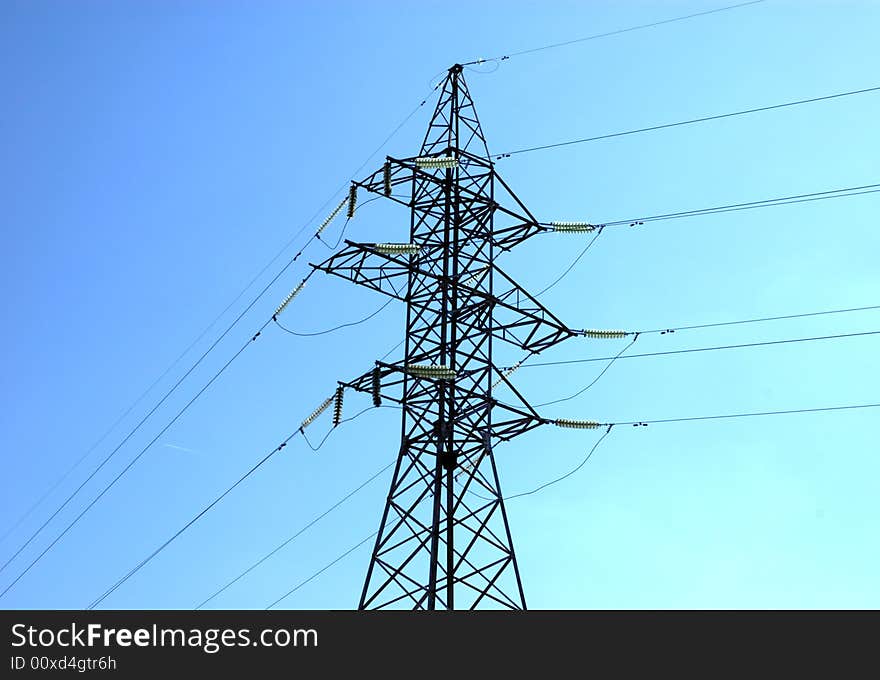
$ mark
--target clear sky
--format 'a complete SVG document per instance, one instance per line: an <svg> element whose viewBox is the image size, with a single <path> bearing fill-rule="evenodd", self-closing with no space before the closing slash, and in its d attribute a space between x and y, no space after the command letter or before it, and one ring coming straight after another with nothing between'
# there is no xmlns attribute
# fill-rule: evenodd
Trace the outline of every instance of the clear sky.
<svg viewBox="0 0 880 680"><path fill-rule="evenodd" d="M457 61L497 55L722 6L725 2L671 2L42 2L6 1L0 7L0 143L0 196L3 218L0 450L2 457L0 533L10 527L188 346L430 90L433 78ZM616 428L580 473L538 495L510 501L508 511L530 608L654 607L879 607L880 599L878 410ZM465 72L492 152L880 85L880 3L770 1L753 6L506 60L492 73ZM318 338L294 338L271 326L37 565L0 600L2 607L79 608L87 605L289 434L337 383L365 371L403 336L403 308L395 303L368 323ZM643 329L880 304L878 194L608 230L569 276L541 299L574 327ZM880 182L880 93L518 156L498 161L499 171L538 218L604 221ZM298 438L103 603L110 608L191 608L395 457L399 414L379 409L339 428L315 454ZM545 410L546 416L618 421L880 402L877 336L850 339L620 361L584 396ZM377 528L390 476L388 472L211 603L222 608L262 608ZM258 328L307 270L303 259L285 275L83 491L0 576L4 588L139 451ZM637 352L880 330L880 311L641 337L631 352ZM35 512L0 543L5 562L277 272L279 260ZM506 493L527 490L579 463L597 434L542 427L496 450ZM359 319L384 300L329 277L315 277L284 318L296 330L316 330ZM280 604L292 608L356 607L370 551L366 544ZM536 238L498 264L533 291L554 279L571 261L581 237ZM535 403L565 396L594 379L600 363L520 370L515 383ZM376 201L359 211L347 234L357 241L403 240L409 220L405 210ZM384 154L415 155L430 111L426 104L367 168L378 167ZM603 356L620 350L622 341L572 340L546 353L544 360ZM369 396L351 397L347 415L369 405ZM329 415L308 430L317 439L329 428ZM318 243L306 253L313 263L329 253Z"/></svg>

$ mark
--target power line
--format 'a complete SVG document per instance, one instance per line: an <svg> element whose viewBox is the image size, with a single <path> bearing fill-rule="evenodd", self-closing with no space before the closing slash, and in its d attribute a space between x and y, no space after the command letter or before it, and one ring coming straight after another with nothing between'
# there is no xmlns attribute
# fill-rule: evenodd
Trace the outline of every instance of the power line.
<svg viewBox="0 0 880 680"><path fill-rule="evenodd" d="M840 198L880 192L880 183L823 191L735 204L731 204L707 208L619 220L602 223L602 226L635 226L639 223L714 214L782 205Z"/></svg>
<svg viewBox="0 0 880 680"><path fill-rule="evenodd" d="M590 249L597 240L603 231L603 227L600 227L597 232L567 268L552 282L537 293L535 295L536 298L542 295L554 287L565 278L582 258Z"/></svg>
<svg viewBox="0 0 880 680"><path fill-rule="evenodd" d="M754 318L731 321L699 324L684 326L674 326L663 329L640 330L640 334L659 333L664 334L684 330L690 330L764 322L795 319L827 315L856 312L880 309L880 305L867 306L819 311L776 316Z"/></svg>
<svg viewBox="0 0 880 680"><path fill-rule="evenodd" d="M525 364L521 368L541 367L585 363L617 359L629 359L721 350L748 348L763 346L779 345L814 341L827 340L876 335L880 334L880 330L843 334L810 337L748 343L674 350L636 354L625 354L608 357L596 357Z"/></svg>
<svg viewBox="0 0 880 680"><path fill-rule="evenodd" d="M304 427L300 427L288 436L280 445L270 452L232 485L195 516L180 529L125 575L97 599L89 605L87 609L93 609L160 553L197 521L208 512L226 496L273 456L284 448L296 434L301 434L308 443ZM354 420L366 412L375 408L371 406L348 418L340 421L340 425ZM321 444L316 448L309 443L310 448L314 450L320 449L324 442L336 428L334 427L325 436Z"/></svg>
<svg viewBox="0 0 880 680"><path fill-rule="evenodd" d="M533 495L574 475L589 461L593 454L605 438L611 433L612 427L608 426L604 434L596 441L583 460L575 467L566 473L560 476L542 484L528 491L518 493L505 497L504 500L507 501L517 498Z"/></svg>
<svg viewBox="0 0 880 680"><path fill-rule="evenodd" d="M377 479L395 464L395 459L378 471L340 499L327 509L302 527L296 532L265 555L256 561L195 607L196 610L200 609L267 560L276 554L325 517L335 510L371 483Z"/></svg>
<svg viewBox="0 0 880 680"><path fill-rule="evenodd" d="M814 408L741 413L649 420L622 422L606 424L606 431L594 444L585 457L579 464L564 474L527 491L505 496L503 500L507 501L517 498L533 495L572 476L585 466L601 443L611 432L614 426L623 425L642 426L652 424L688 422L707 420L726 419L795 414L826 412L880 407L880 403L866 404ZM471 490L472 494L484 500L494 500L476 493Z"/></svg>
<svg viewBox="0 0 880 680"><path fill-rule="evenodd" d="M675 17L654 22L592 35L567 41L549 44L487 59L479 59L461 64L465 66L480 64L489 61L503 61L515 57L602 38L654 27L721 12L757 4L764 0L752 0L748 2L718 8L682 16Z"/></svg>
<svg viewBox="0 0 880 680"><path fill-rule="evenodd" d="M624 347L614 357L610 358L609 362L597 376L588 384L583 388L568 397L561 398L546 402L535 404L534 407L538 408L564 402L573 399L587 391L597 383L618 359L635 343L639 336L638 332L633 337L631 341Z"/></svg>
<svg viewBox="0 0 880 680"><path fill-rule="evenodd" d="M226 336L294 262L302 251L289 261L199 358L190 368L165 394L122 440L92 471L86 478L55 510L6 561L0 568L0 573L22 552L99 472L178 388L182 383L201 363L208 355ZM267 321L254 336L239 349L235 354L207 384L177 415L134 460L136 461L189 407L225 370L260 334L269 322ZM106 487L97 498L110 488ZM30 565L26 571L37 562L39 558ZM0 596L6 593L7 589Z"/></svg>
<svg viewBox="0 0 880 680"><path fill-rule="evenodd" d="M267 610L272 608L301 588L319 576L369 541L376 538L378 531L367 536L326 565L292 588L265 608Z"/></svg>
<svg viewBox="0 0 880 680"><path fill-rule="evenodd" d="M700 117L691 119L605 134L519 149L496 155L494 159L501 159L524 153L561 147L620 137L717 120L763 112L852 96L880 91L880 86L866 88L777 104L741 110L720 114Z"/></svg>
<svg viewBox="0 0 880 680"><path fill-rule="evenodd" d="M308 332L300 332L289 329L276 320L275 321L276 325L282 330L288 334L300 337L312 337L326 335L348 327L353 327L365 323L379 314L393 302L396 298L390 298L376 310L364 317L356 321L344 323L331 328L320 331Z"/></svg>
<svg viewBox="0 0 880 680"><path fill-rule="evenodd" d="M1 598L43 558L79 521L138 461L153 445L225 371L251 343L255 341L270 322L268 320L255 335L237 351L201 389L159 432L100 492L61 532L37 557L33 559L23 571L0 593Z"/></svg>
<svg viewBox="0 0 880 680"><path fill-rule="evenodd" d="M569 275L576 265L596 241L605 227L629 225L631 227L642 225L647 222L717 214L769 207L837 198L842 198L880 192L880 183L809 193L713 207L619 220L597 224L598 232L559 277L537 294L537 297L553 287ZM540 226L548 227L544 234L554 233L549 223L541 223Z"/></svg>
<svg viewBox="0 0 880 680"><path fill-rule="evenodd" d="M812 408L739 413L704 416L699 416L623 422L614 423L614 425L632 425L672 423L724 419L731 419L766 416L811 413L826 412L861 409L874 408L880 407L880 403L865 404Z"/></svg>
<svg viewBox="0 0 880 680"><path fill-rule="evenodd" d="M234 483L207 505L168 539L128 572L98 598L88 605L87 609L93 609L154 558L217 504L276 454L286 447L290 440L302 430L297 429L255 464Z"/></svg>

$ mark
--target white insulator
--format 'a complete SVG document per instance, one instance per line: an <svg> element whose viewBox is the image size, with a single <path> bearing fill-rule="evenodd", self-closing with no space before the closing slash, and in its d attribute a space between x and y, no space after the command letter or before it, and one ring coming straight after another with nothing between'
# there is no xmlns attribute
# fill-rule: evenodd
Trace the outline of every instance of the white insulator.
<svg viewBox="0 0 880 680"><path fill-rule="evenodd" d="M442 380L454 380L456 376L455 371L444 365L426 364L408 364L406 368L407 373L420 377Z"/></svg>
<svg viewBox="0 0 880 680"><path fill-rule="evenodd" d="M415 160L416 167L433 169L452 168L457 167L459 162L456 157L417 157Z"/></svg>
<svg viewBox="0 0 880 680"><path fill-rule="evenodd" d="M372 246L377 252L385 254L416 254L420 249L418 245L410 243L377 243Z"/></svg>
<svg viewBox="0 0 880 680"><path fill-rule="evenodd" d="M558 419L553 423L560 427L575 429L597 429L603 426L601 423L595 421L587 420Z"/></svg>
<svg viewBox="0 0 880 680"><path fill-rule="evenodd" d="M579 221L553 221L551 224L556 232L561 232L578 233L595 231L596 226L587 222Z"/></svg>
<svg viewBox="0 0 880 680"><path fill-rule="evenodd" d="M583 336L596 339L613 339L622 338L631 334L629 332L621 330L607 330L587 329L582 332Z"/></svg>
<svg viewBox="0 0 880 680"><path fill-rule="evenodd" d="M300 427L303 429L307 427L327 409L334 400L335 394L333 396L329 397L306 418L302 423Z"/></svg>
<svg viewBox="0 0 880 680"><path fill-rule="evenodd" d="M326 228L333 220L347 203L349 199L345 197L339 204L322 223L317 230L316 235L318 235L323 232Z"/></svg>
<svg viewBox="0 0 880 680"><path fill-rule="evenodd" d="M306 280L304 280L286 296L278 307L275 311L273 316L276 317L281 314L291 301L299 294L306 284Z"/></svg>

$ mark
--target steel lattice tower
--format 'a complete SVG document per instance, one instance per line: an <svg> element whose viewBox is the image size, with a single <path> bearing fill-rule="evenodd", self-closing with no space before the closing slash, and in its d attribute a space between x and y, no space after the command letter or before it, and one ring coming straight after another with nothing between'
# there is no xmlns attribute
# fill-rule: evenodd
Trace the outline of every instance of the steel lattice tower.
<svg viewBox="0 0 880 680"><path fill-rule="evenodd" d="M496 255L545 230L496 173L460 65L454 65L447 74L419 156L405 159L388 158L384 166L362 181L352 183L352 201L357 188L383 195L410 208L410 240L408 244L358 243L347 241L344 249L316 267L407 303L405 358L395 363L377 362L375 370L341 385L390 400L402 406L401 446L359 604L360 609L395 607L442 609L488 607L525 609L526 603L493 453L493 442L505 441L547 422L538 415L493 362L493 341L507 342L531 355L579 333L573 332L496 266ZM504 404L493 397L493 388L505 383L510 390Z"/></svg>

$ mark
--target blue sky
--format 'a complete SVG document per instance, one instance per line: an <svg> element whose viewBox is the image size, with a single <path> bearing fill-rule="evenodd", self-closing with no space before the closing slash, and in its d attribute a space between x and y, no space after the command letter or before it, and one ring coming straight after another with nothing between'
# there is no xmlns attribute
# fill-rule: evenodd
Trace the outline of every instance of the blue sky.
<svg viewBox="0 0 880 680"><path fill-rule="evenodd" d="M0 69L6 104L0 114L0 196L4 207L0 373L2 382L0 531L4 532L170 364L430 90L432 79L452 64L718 7L709 2L370 2L5 2L0 10ZM877 411L863 411L616 428L580 473L538 495L511 501L508 508L529 607L879 607ZM869 2L767 2L750 7L511 59L491 74L465 73L492 151L512 149L878 85L880 5ZM0 601L5 608L79 608L88 604L284 438L342 379L360 374L401 339L404 310L395 303L367 324L318 338L295 338L270 327L47 556ZM543 302L572 327L651 328L879 304L877 195L611 229ZM878 182L880 95L868 95L499 160L499 172L540 219L586 219L594 222ZM337 430L317 454L297 439L103 603L112 608L190 608L395 457L399 433L398 412L379 409ZM620 361L589 391L546 415L616 421L876 402L880 373L875 336L835 341ZM389 480L386 474L211 603L224 608L262 608L377 528ZM298 262L55 521L0 576L3 588L156 433L247 339L306 272ZM593 434L544 427L496 450L506 493L529 489L577 465L596 438ZM877 311L640 338L632 352L880 330ZM0 543L4 562L244 307L240 301L33 515ZM362 317L383 301L338 279L315 277L284 321L298 330L317 330ZM370 549L365 546L281 603L292 608L351 608L357 603ZM541 288L566 268L581 240L535 239L498 263L531 290ZM600 366L579 365L518 371L516 385L536 403L566 395L592 380ZM356 241L404 240L408 214L377 200L359 212L348 233ZM416 154L430 110L426 104L374 160ZM620 343L576 340L547 352L547 361L616 353ZM327 257L320 243L307 252L309 262ZM245 297L252 297L272 276L272 268ZM351 397L349 414L370 401ZM326 431L326 417L310 433Z"/></svg>

